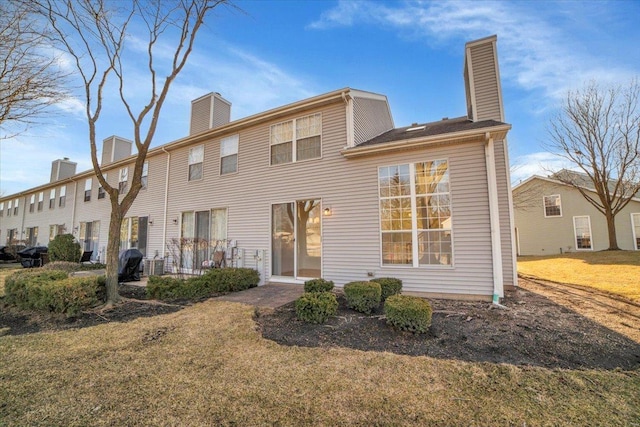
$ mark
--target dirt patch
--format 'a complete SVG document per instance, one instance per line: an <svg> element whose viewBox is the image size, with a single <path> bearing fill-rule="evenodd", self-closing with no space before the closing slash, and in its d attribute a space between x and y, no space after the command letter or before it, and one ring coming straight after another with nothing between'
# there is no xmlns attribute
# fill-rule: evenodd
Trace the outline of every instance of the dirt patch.
<svg viewBox="0 0 640 427"><path fill-rule="evenodd" d="M551 368L584 369L636 369L640 368L640 344L540 294L522 288L507 292L504 304L508 309L499 309L486 302L471 302L437 299L431 300L434 310L432 325L428 333L421 335L397 331L387 325L381 310L367 316L347 308L343 296L339 296L339 313L323 325L314 325L297 320L293 302L268 313L263 313L256 318L264 337L282 344L312 347L329 347L336 346L368 351L384 351L413 356L426 356L475 362L485 362L540 366Z"/></svg>
<svg viewBox="0 0 640 427"><path fill-rule="evenodd" d="M19 335L47 331L83 328L111 322L126 322L141 317L148 317L175 312L183 308L191 303L184 301L168 304L157 301L147 300L145 287L126 284L119 284L119 292L123 299L122 303L107 311L94 310L83 312L80 316L73 318L68 318L64 315L59 314L21 311L5 305L0 298L0 335Z"/></svg>

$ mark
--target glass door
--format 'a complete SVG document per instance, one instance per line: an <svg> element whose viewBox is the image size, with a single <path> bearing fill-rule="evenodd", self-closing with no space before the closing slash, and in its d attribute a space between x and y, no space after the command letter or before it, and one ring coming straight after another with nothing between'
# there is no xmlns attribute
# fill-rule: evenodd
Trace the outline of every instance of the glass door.
<svg viewBox="0 0 640 427"><path fill-rule="evenodd" d="M294 277L295 271L295 254L294 250L295 242L294 223L295 219L294 215L295 203L272 204L272 276Z"/></svg>

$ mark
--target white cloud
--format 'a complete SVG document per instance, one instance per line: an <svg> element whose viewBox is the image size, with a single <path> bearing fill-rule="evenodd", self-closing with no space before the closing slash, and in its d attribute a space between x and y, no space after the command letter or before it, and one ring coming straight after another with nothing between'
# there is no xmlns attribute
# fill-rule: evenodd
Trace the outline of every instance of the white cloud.
<svg viewBox="0 0 640 427"><path fill-rule="evenodd" d="M566 159L550 152L536 152L516 157L511 163L511 180L513 185L525 180L533 175L547 176L556 171L563 169L575 169L575 166Z"/></svg>

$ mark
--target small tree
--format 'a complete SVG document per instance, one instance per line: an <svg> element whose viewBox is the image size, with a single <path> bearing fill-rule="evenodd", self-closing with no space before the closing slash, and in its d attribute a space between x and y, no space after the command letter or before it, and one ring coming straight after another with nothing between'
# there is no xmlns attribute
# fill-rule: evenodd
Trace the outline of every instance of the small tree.
<svg viewBox="0 0 640 427"><path fill-rule="evenodd" d="M51 262L60 261L72 262L76 263L79 262L81 255L81 247L80 245L71 234L62 234L57 236L48 244L48 255Z"/></svg>
<svg viewBox="0 0 640 427"><path fill-rule="evenodd" d="M570 185L577 189L586 200L605 216L608 228L609 250L619 250L615 227L615 217L630 201L640 189L640 163L639 159L640 143L640 85L637 79L633 79L627 86L619 86L606 89L592 82L583 89L569 92L558 115L551 120L549 129L550 141L546 145L549 150L568 160L579 168L582 173L578 174L564 171L554 174L553 178Z"/></svg>

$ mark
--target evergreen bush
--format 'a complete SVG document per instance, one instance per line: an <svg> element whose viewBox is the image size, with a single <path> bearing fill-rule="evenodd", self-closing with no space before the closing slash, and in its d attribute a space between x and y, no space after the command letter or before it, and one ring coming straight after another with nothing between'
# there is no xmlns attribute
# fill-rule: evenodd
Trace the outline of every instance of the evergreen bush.
<svg viewBox="0 0 640 427"><path fill-rule="evenodd" d="M369 314L379 306L381 301L381 287L379 283L366 281L357 281L345 284L344 289L345 296L348 307L362 313Z"/></svg>
<svg viewBox="0 0 640 427"><path fill-rule="evenodd" d="M334 282L326 280L321 278L316 278L318 279L313 279L305 281L304 286L304 292L327 292L331 291L334 287Z"/></svg>
<svg viewBox="0 0 640 427"><path fill-rule="evenodd" d="M75 241L73 235L69 234L62 234L57 236L48 244L48 256L50 261L52 262L56 261L79 262L81 255L81 248L79 243Z"/></svg>
<svg viewBox="0 0 640 427"><path fill-rule="evenodd" d="M385 315L387 319L387 323L399 329L419 333L426 333L431 324L432 316L432 308L430 303L426 300L418 297L402 295L393 295L386 300L384 306Z"/></svg>
<svg viewBox="0 0 640 427"><path fill-rule="evenodd" d="M381 301L383 302L390 296L395 295L400 293L402 289L402 280L396 278L386 277L381 278L375 278L370 281L378 283L381 285Z"/></svg>
<svg viewBox="0 0 640 427"><path fill-rule="evenodd" d="M338 303L335 295L330 292L305 292L301 297L296 300L295 307L297 318L306 322L320 324L326 322L329 317L337 313Z"/></svg>

